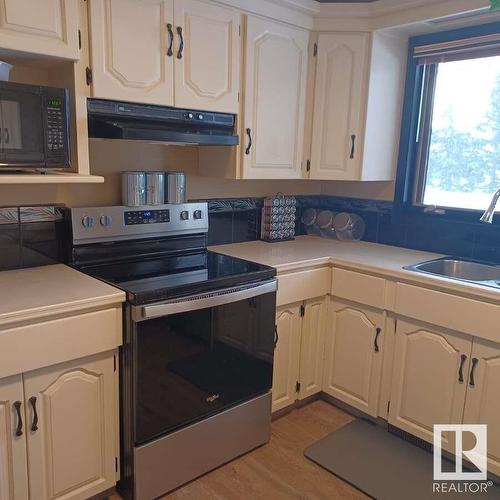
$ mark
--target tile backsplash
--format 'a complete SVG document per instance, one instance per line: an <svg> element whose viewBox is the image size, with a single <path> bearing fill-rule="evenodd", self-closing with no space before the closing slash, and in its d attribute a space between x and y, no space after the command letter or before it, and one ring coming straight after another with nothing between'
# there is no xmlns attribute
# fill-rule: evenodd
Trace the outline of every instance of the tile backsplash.
<svg viewBox="0 0 500 500"><path fill-rule="evenodd" d="M305 234L304 227L299 223L302 211L306 208L327 209L335 211L344 211L356 213L362 217L366 224L366 231L363 240L383 244L496 262L500 263L500 227L486 225L479 223L467 223L435 219L431 220L418 218L406 223L394 222L392 216L393 203L391 202L321 195L303 196L298 195L297 200L297 235ZM230 243L259 239L260 213L264 198L209 200L210 223L209 240L211 245Z"/></svg>
<svg viewBox="0 0 500 500"><path fill-rule="evenodd" d="M0 270L5 270L46 265L63 261L63 214L60 206L35 206L33 207L14 207L0 208Z"/></svg>
<svg viewBox="0 0 500 500"><path fill-rule="evenodd" d="M301 196L297 197L297 235L306 234L300 222L301 212L307 207L352 212L361 216L366 221L366 232L363 239L367 241L500 263L500 226L477 223L452 222L436 219L429 220L420 218L404 223L392 221L392 202L321 195ZM0 208L0 270L37 266L64 261L64 236L63 211L61 206L50 205L46 206ZM192 200L209 202L209 225L208 244L213 245L260 240L261 211L264 198L232 198L226 199Z"/></svg>

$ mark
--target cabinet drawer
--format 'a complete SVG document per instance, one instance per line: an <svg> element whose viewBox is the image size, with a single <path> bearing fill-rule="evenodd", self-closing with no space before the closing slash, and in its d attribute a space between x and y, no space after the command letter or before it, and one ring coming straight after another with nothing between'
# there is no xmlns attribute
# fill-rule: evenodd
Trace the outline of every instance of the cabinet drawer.
<svg viewBox="0 0 500 500"><path fill-rule="evenodd" d="M500 316L500 306L442 292L402 283L398 283L396 289L395 312L400 315L468 334L480 337L497 342L500 342L500 333L498 333L498 320Z"/></svg>
<svg viewBox="0 0 500 500"><path fill-rule="evenodd" d="M0 330L0 379L11 375L28 372L36 369L114 349L122 343L122 309L119 307L82 314L4 330Z"/></svg>
<svg viewBox="0 0 500 500"><path fill-rule="evenodd" d="M339 298L342 298L381 309L385 309L385 295L386 281L385 279L342 269L334 268L332 272L332 295Z"/></svg>
<svg viewBox="0 0 500 500"><path fill-rule="evenodd" d="M316 269L278 275L277 306L303 301L312 298L327 295L330 291L331 270L327 267Z"/></svg>

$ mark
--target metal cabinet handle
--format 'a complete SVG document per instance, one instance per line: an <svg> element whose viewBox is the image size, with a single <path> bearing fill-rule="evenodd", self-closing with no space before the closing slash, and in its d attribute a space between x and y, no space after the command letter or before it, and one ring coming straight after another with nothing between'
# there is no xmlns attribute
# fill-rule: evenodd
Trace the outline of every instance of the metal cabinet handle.
<svg viewBox="0 0 500 500"><path fill-rule="evenodd" d="M476 357L471 360L472 364L472 365L470 373L469 383L470 387L475 387L475 380L474 376L476 367L479 361Z"/></svg>
<svg viewBox="0 0 500 500"><path fill-rule="evenodd" d="M461 355L461 360L459 370L459 374L458 381L461 383L465 382L464 381L463 373L463 369L467 356L464 354Z"/></svg>
<svg viewBox="0 0 500 500"><path fill-rule="evenodd" d="M355 147L356 135L351 135L351 146L350 159L354 159L355 149Z"/></svg>
<svg viewBox="0 0 500 500"><path fill-rule="evenodd" d="M278 328L276 324L275 326L275 330L274 334L275 332L274 339L274 347L275 349L279 340L278 332Z"/></svg>
<svg viewBox="0 0 500 500"><path fill-rule="evenodd" d="M178 51L177 56L178 59L182 59L183 56L184 42L182 30L182 27L178 26L177 29L176 29L180 39L180 43Z"/></svg>
<svg viewBox="0 0 500 500"><path fill-rule="evenodd" d="M247 128L246 131L248 138L249 141L246 149L245 152L246 155L249 155L251 150L252 144L251 128Z"/></svg>
<svg viewBox="0 0 500 500"><path fill-rule="evenodd" d="M10 143L10 136L9 129L7 127L4 129L5 143L8 144Z"/></svg>
<svg viewBox="0 0 500 500"><path fill-rule="evenodd" d="M173 28L172 24L168 23L167 25L167 29L169 38L169 44L167 52L167 56L170 57L173 55L173 45L174 37Z"/></svg>
<svg viewBox="0 0 500 500"><path fill-rule="evenodd" d="M376 330L376 332L374 340L374 348L375 352L379 352L378 338L381 332L381 328L377 327Z"/></svg>
<svg viewBox="0 0 500 500"><path fill-rule="evenodd" d="M33 411L33 419L31 427L31 432L36 432L38 429L38 417L37 413L36 404L37 398L33 396L29 398L29 403L31 404Z"/></svg>
<svg viewBox="0 0 500 500"><path fill-rule="evenodd" d="M15 409L16 410L18 422L17 425L15 436L19 437L23 435L22 427L23 429L23 423L21 413L21 401L17 401L13 403L14 410Z"/></svg>

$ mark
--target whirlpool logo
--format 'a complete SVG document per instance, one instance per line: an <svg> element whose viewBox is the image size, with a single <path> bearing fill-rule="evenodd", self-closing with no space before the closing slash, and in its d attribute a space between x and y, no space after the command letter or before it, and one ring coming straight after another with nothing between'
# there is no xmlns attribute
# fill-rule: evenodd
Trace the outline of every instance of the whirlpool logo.
<svg viewBox="0 0 500 500"><path fill-rule="evenodd" d="M208 403L212 403L220 398L220 394L215 394L206 398L206 400Z"/></svg>

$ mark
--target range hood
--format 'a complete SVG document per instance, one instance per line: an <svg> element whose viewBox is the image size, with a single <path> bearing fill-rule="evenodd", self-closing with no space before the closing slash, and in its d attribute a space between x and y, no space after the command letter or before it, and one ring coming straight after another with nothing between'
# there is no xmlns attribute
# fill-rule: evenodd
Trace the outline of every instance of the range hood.
<svg viewBox="0 0 500 500"><path fill-rule="evenodd" d="M133 103L96 99L87 99L89 138L132 140L169 144L194 145L216 145L233 146L238 144L239 140L238 136L234 134L235 126L235 115L224 113L218 113L144 104Z"/></svg>

